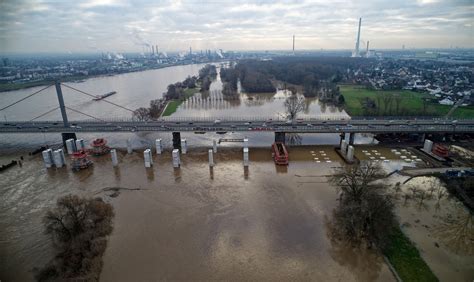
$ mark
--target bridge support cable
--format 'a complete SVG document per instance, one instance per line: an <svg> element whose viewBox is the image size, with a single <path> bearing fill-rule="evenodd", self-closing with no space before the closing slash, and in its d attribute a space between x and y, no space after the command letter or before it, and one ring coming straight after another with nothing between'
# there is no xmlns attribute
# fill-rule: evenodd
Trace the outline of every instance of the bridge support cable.
<svg viewBox="0 0 474 282"><path fill-rule="evenodd" d="M63 83L60 84L68 88L93 98L97 98L97 96L83 91L68 85ZM115 106L131 112L132 112L133 114L134 110L128 108L117 104L109 101L105 99L101 99L100 101L103 101L107 103L111 104Z"/></svg>
<svg viewBox="0 0 474 282"><path fill-rule="evenodd" d="M58 107L60 106L56 107L36 117L28 121L30 121L30 122L42 117L60 108Z"/></svg>
<svg viewBox="0 0 474 282"><path fill-rule="evenodd" d="M66 106L67 109L80 114L84 115L97 120L104 122L106 122L105 120L101 119L85 113L71 108Z"/></svg>
<svg viewBox="0 0 474 282"><path fill-rule="evenodd" d="M47 86L27 96L21 99L6 106L0 109L0 111L2 111L8 108L25 100L37 94L50 87L55 84L51 84Z"/></svg>

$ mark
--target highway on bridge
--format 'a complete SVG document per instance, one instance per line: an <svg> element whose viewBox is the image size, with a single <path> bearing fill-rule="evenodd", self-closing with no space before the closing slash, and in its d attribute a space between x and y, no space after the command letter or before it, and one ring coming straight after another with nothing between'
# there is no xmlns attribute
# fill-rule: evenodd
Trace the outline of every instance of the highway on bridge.
<svg viewBox="0 0 474 282"><path fill-rule="evenodd" d="M176 132L267 132L304 133L474 133L474 119L455 120L438 118L434 119L405 119L401 118L393 119L339 119L327 120L316 118L308 118L300 119L290 122L283 119L217 118L162 118L156 121L108 120L92 120L70 121L66 127L62 121L16 121L4 122L0 123L0 133L34 133L57 132L134 132L141 131Z"/></svg>

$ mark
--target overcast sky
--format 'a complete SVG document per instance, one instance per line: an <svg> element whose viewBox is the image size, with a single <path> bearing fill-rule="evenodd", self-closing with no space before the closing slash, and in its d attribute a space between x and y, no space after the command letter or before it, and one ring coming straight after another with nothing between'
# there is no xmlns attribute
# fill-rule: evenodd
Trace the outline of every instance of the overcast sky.
<svg viewBox="0 0 474 282"><path fill-rule="evenodd" d="M296 49L353 49L356 37L358 18L362 17L361 42L370 41L371 49L401 48L403 44L407 48L474 47L474 0L371 0L359 1L341 0L261 1L186 0L182 1L115 0L64 1L56 0L0 0L0 52L87 52L108 51L113 52L142 51L146 44L159 45L160 50L167 51L187 50L191 46L193 50L208 49L239 50L291 50L292 34L296 34Z"/></svg>

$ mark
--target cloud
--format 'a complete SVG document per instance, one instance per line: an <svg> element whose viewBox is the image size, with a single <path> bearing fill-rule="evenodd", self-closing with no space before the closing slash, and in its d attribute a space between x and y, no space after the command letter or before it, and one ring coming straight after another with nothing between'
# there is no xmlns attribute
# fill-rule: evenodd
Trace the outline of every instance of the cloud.
<svg viewBox="0 0 474 282"><path fill-rule="evenodd" d="M472 0L368 0L364 1L346 0L323 1L299 0L276 1L268 0L252 1L246 0L231 2L222 1L172 0L91 0L79 2L62 0L0 0L0 29L2 33L0 40L0 52L11 51L60 51L64 49L79 51L91 50L91 37L97 49L120 52L127 51L142 51L136 46L160 45L160 50L170 51L202 48L243 49L291 49L291 36L296 33L296 49L353 49L357 27L358 18L362 17L362 40L369 40L374 48L398 48L404 44L408 47L446 47L453 46L474 47L472 26L474 7Z"/></svg>

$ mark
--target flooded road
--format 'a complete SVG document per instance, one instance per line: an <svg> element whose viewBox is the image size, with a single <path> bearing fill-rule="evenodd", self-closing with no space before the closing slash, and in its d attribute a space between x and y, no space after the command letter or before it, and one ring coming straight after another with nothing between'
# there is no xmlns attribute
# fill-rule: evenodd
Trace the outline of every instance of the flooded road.
<svg viewBox="0 0 474 282"><path fill-rule="evenodd" d="M326 223L336 202L336 191L327 182L326 176L340 163L331 147L291 147L291 161L287 168L275 167L268 149L250 149L250 168L244 170L241 149L221 148L215 156L216 166L210 171L207 162L207 151L195 149L182 156L182 167L176 170L172 168L170 151L155 157L155 167L145 170L141 153L126 154L120 152L118 169L112 167L108 156L94 159L94 169L73 173L69 168L45 170L39 157L26 160L22 168L16 167L2 174L0 197L5 200L1 207L0 251L8 258L0 267L2 281L28 281L32 279L31 268L45 264L51 256L51 249L47 239L42 233L41 218L58 197L70 193L89 196L100 196L113 204L116 212L113 231L104 258L101 281L212 280L260 280L393 281L392 275L381 258L370 252L353 250L346 246L334 245L327 234ZM333 163L316 163L310 151L326 151ZM117 196L101 190L106 187L142 188L138 191L123 191Z"/></svg>

